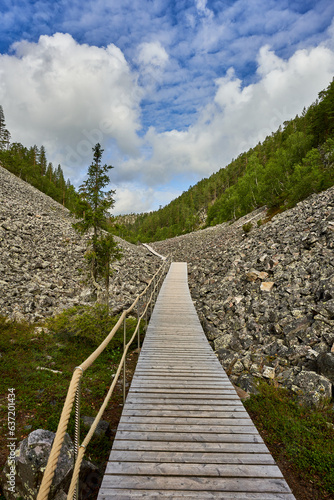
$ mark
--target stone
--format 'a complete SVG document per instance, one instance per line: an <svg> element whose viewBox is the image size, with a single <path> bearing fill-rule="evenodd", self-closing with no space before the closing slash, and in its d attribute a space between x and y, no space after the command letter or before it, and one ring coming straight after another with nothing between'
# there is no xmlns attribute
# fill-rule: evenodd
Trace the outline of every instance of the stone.
<svg viewBox="0 0 334 500"><path fill-rule="evenodd" d="M10 470L8 460L6 463L1 475L1 481L4 495L7 500L15 500L20 497L26 500L35 500L37 495L55 436L53 432L41 429L39 429L30 433L27 438L20 442L15 452L15 465L16 469L15 484L15 493L9 490L8 475ZM66 433L51 487L49 498L51 499L55 497L58 500L63 500L64 496L64 492L68 491L72 475L74 462L74 446L68 434ZM96 466L84 459L80 470L79 487L81 492L86 492L87 496L81 498L91 498L99 485L101 480L101 476Z"/></svg>
<svg viewBox="0 0 334 500"><path fill-rule="evenodd" d="M110 430L110 426L108 422L103 420L100 420L94 432L94 436L101 437L107 435ZM89 430L94 421L95 417L83 416L81 418L83 426Z"/></svg>
<svg viewBox="0 0 334 500"><path fill-rule="evenodd" d="M68 210L61 205L11 173L0 165L0 199L5 201L1 206L0 224L1 228L0 245L0 313L19 322L27 321L33 323L44 319L74 305L91 305L93 292L92 288L85 284L83 278L86 274L87 264L84 254L87 247L87 235L80 235L73 229L73 219ZM153 255L147 255L147 250L141 245L134 245L115 237L123 252L123 258L113 265L114 272L110 282L110 310L123 311L126 302L132 303L161 264L161 259ZM126 294L116 292L120 283L126 284Z"/></svg>
<svg viewBox="0 0 334 500"><path fill-rule="evenodd" d="M238 378L236 382L237 386L244 390L246 393L253 394L258 394L257 383L257 379L253 375L247 374L241 374Z"/></svg>
<svg viewBox="0 0 334 500"><path fill-rule="evenodd" d="M246 274L246 279L251 282L252 282L256 281L259 277L259 272L253 269Z"/></svg>
<svg viewBox="0 0 334 500"><path fill-rule="evenodd" d="M7 500L15 500L20 496L26 500L35 500L38 491L51 449L55 434L49 431L38 429L29 434L27 438L20 442L15 453L16 476L15 487L15 494L8 490L6 475L8 472L8 461L2 473L2 484L4 495ZM66 434L51 488L51 495L53 495L59 490L68 488L73 467L74 457L74 451L73 444L68 434Z"/></svg>
<svg viewBox="0 0 334 500"><path fill-rule="evenodd" d="M267 282L263 281L260 286L260 290L263 291L267 292L271 292L275 283L273 282Z"/></svg>
<svg viewBox="0 0 334 500"><path fill-rule="evenodd" d="M312 405L317 406L324 401L329 401L332 396L332 385L330 381L326 378L322 376L310 371L302 370L296 377L294 381L297 388L293 389L301 398L307 405Z"/></svg>
<svg viewBox="0 0 334 500"><path fill-rule="evenodd" d="M56 495L53 500L67 500L67 494L62 490L60 490Z"/></svg>
<svg viewBox="0 0 334 500"><path fill-rule="evenodd" d="M275 377L275 368L267 366L265 366L264 365L262 374L264 378L270 379L274 379Z"/></svg>
<svg viewBox="0 0 334 500"><path fill-rule="evenodd" d="M332 300L329 300L323 304L324 309L325 309L328 314L329 319L334 319L334 299L330 299Z"/></svg>
<svg viewBox="0 0 334 500"><path fill-rule="evenodd" d="M316 358L316 360L317 372L327 378L334 384L334 354L332 353L320 353Z"/></svg>
<svg viewBox="0 0 334 500"><path fill-rule="evenodd" d="M230 345L231 342L233 338L233 335L222 333L221 335L214 340L214 348L217 352L218 351L221 349L227 349Z"/></svg>
<svg viewBox="0 0 334 500"><path fill-rule="evenodd" d="M235 390L240 399L243 400L249 399L250 395L246 391L234 384L233 385Z"/></svg>

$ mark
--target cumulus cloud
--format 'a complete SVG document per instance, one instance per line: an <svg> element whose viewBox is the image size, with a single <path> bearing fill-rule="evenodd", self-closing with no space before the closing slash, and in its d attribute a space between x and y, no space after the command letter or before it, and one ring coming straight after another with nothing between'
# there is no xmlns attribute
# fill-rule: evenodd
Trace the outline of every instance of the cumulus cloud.
<svg viewBox="0 0 334 500"><path fill-rule="evenodd" d="M51 156L56 155L64 166L79 166L91 156L91 148L96 142L107 143L111 138L123 154L132 155L138 154L140 143L137 133L140 128L140 108L141 92L124 56L120 49L111 43L105 48L79 44L68 34L57 33L52 36L41 36L37 44L24 41L13 44L13 55L0 55L0 101L4 107L7 124L14 140L30 145L39 142L44 144Z"/></svg>

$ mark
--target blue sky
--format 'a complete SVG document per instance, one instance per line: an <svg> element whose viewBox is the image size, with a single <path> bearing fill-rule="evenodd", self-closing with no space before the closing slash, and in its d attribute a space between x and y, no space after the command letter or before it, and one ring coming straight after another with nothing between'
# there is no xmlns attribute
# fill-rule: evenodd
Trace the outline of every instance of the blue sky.
<svg viewBox="0 0 334 500"><path fill-rule="evenodd" d="M152 210L167 203L191 185L229 163L231 159L258 142L315 100L318 92L328 85L334 74L334 3L330 0L309 1L261 0L214 1L198 0L163 1L149 0L74 0L57 2L49 0L2 0L0 10L0 100L13 141L18 141L27 146L43 144L53 165L61 164L66 174L76 186L81 183L92 158L91 148L100 141L105 149L104 161L115 166L111 173L111 186L116 189L115 214Z"/></svg>

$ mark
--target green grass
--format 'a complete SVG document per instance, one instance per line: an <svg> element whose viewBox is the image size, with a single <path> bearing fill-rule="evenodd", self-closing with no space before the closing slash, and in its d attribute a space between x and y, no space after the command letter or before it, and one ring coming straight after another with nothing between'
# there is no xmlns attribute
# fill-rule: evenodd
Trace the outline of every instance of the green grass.
<svg viewBox="0 0 334 500"><path fill-rule="evenodd" d="M259 386L259 394L251 396L249 400L245 401L245 405L260 432L277 460L281 458L290 462L301 477L307 481L310 481L326 494L334 494L334 456L333 452L334 432L334 416L333 405L325 405L321 408L311 408L301 405L293 395L286 390L276 388L264 383Z"/></svg>
<svg viewBox="0 0 334 500"><path fill-rule="evenodd" d="M15 388L16 402L16 436L19 442L32 431L41 428L55 432L56 430L74 368L82 363L95 349L117 321L118 317L109 317L104 307L99 306L90 308L73 308L50 320L43 326L44 330L40 333L35 332L36 325L22 324L14 322L7 322L4 317L0 317L0 398L0 438L1 460L0 467L2 468L7 457L6 444L8 430L7 421L7 400L8 388ZM123 326L109 346L83 375L82 382L82 392L81 415L95 416L112 382L122 353L123 335ZM101 462L105 459L106 445L110 450L110 441L93 438L87 452L90 460ZM127 339L129 340L134 331L136 319L129 317L127 321ZM118 393L111 397L117 407L122 403L122 396ZM74 419L72 411L68 431L73 440ZM36 368L43 367L61 371L63 373L54 373ZM82 429L81 440L88 431ZM134 349L138 346L135 340L131 347Z"/></svg>

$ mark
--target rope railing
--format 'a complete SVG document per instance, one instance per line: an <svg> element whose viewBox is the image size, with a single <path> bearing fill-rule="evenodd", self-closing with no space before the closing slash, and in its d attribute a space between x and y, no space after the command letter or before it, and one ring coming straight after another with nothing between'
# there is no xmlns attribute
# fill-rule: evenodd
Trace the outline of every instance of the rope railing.
<svg viewBox="0 0 334 500"><path fill-rule="evenodd" d="M75 402L75 436L74 440L75 450L75 464L67 499L74 500L78 499L78 482L81 464L87 447L91 439L109 401L120 375L123 369L123 400L125 403L126 389L126 357L128 350L134 340L138 335L138 347L140 347L140 327L141 321L145 318L146 328L148 321L148 309L150 305L150 313L152 313L152 308L157 296L162 280L166 273L171 260L168 258L162 264L158 270L151 279L146 288L136 298L130 307L122 312L120 317L115 325L108 335L95 351L79 366L75 367L70 383L53 444L36 500L47 500L51 487L58 460L72 410ZM81 379L85 371L89 368L108 345L123 323L124 331L123 354L112 383L104 400L86 436L80 445L80 393ZM133 335L127 344L126 342L126 318L133 310L137 305L137 323ZM140 315L140 301L144 297L144 308Z"/></svg>

